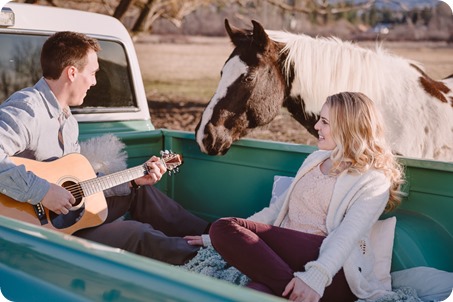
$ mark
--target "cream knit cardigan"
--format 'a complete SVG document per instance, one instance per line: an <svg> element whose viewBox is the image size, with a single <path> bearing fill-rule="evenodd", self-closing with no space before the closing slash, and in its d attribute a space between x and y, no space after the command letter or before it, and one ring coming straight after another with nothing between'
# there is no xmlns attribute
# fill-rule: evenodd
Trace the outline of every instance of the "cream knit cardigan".
<svg viewBox="0 0 453 302"><path fill-rule="evenodd" d="M390 184L389 180L382 172L372 169L362 174L353 174L343 173L338 176L327 213L326 224L328 234L321 245L318 259L305 264L305 272L295 272L294 276L298 277L322 296L324 292L325 287L331 284L333 277L342 267L348 283L353 293L360 299L373 300L390 292L377 278L373 270L374 264L374 256L370 244L370 234L372 227L383 212L389 197L389 190ZM300 178L317 165L329 158L331 152L318 150L308 156L300 168L292 184L279 200L248 218L250 220L280 226L288 211L289 198L294 186Z"/></svg>

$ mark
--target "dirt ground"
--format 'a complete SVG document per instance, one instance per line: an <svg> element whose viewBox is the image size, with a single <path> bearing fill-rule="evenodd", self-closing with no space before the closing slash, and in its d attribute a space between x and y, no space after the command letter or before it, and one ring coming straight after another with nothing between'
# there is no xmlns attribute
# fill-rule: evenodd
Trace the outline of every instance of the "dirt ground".
<svg viewBox="0 0 453 302"><path fill-rule="evenodd" d="M226 38L190 37L146 36L138 39L135 44L144 81L154 81L179 82L187 79L205 81L218 81L221 68L231 52L232 48L230 41ZM151 114L152 121L156 128L164 128L177 130L194 131L203 111L209 100L210 96L197 98L171 97L153 89L148 89L147 93ZM440 79L453 73L453 45L440 42L384 42L383 46L393 53L419 62L423 64L428 75L435 79ZM307 132L303 127L290 117L286 110L282 110L279 116L270 124L262 128L253 131L246 137L311 145L316 144L316 139ZM358 43L365 47L376 47L374 42Z"/></svg>

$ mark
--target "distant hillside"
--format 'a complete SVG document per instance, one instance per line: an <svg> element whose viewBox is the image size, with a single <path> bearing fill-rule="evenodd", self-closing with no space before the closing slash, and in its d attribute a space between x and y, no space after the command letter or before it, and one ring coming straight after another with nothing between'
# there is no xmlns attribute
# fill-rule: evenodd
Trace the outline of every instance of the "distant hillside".
<svg viewBox="0 0 453 302"><path fill-rule="evenodd" d="M398 2L405 5L409 9L410 9L417 7L421 8L424 7L431 7L436 5L439 1L440 0L403 0ZM394 2L386 4L382 3L378 3L382 1L376 1L378 2L377 6L380 7L388 7L392 8L397 9L400 7L394 3ZM357 2L361 2L363 1L359 1Z"/></svg>
<svg viewBox="0 0 453 302"><path fill-rule="evenodd" d="M375 5L390 5L394 3L391 8L395 10L395 20L403 20L404 12L399 12L401 6L395 3L403 3L406 10L411 11L411 15L407 16L404 22L391 22L386 25L385 31L369 25L358 22L353 22L344 18L323 23L321 16L315 23L308 14L298 14L284 13L274 6L264 1L260 7L251 7L244 11L242 7L233 6L214 8L213 6L200 8L184 18L181 27L176 27L167 20L157 20L153 25L153 33L158 34L225 36L223 20L227 17L233 25L248 28L252 27L249 20L257 20L268 29L279 30L286 30L299 33L303 33L313 36L335 36L343 39L354 40L369 40L384 39L394 41L418 41L422 40L437 41L453 41L453 19L450 12L448 14L444 13L445 9L437 9L447 4L438 5L440 0L403 0L399 1L377 0ZM421 18L422 13L413 12L414 8L427 8L433 8L432 13L427 15L427 19L433 16L432 20ZM362 4L365 0L352 0ZM379 25L385 23L378 20Z"/></svg>

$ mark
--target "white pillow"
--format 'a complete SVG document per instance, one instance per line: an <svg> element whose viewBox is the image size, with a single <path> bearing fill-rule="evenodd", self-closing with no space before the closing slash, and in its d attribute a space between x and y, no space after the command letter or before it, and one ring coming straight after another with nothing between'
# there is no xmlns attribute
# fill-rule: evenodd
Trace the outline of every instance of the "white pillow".
<svg viewBox="0 0 453 302"><path fill-rule="evenodd" d="M288 189L292 182L294 178L295 177L282 176L277 175L273 177L275 178L274 179L271 197L270 204L273 204L276 200L280 198L284 192Z"/></svg>
<svg viewBox="0 0 453 302"><path fill-rule="evenodd" d="M392 278L392 284L394 288L409 287L415 289L419 298L423 301L453 301L453 299L447 299L452 292L453 286L453 273L444 271L429 267L416 267L390 273Z"/></svg>
<svg viewBox="0 0 453 302"><path fill-rule="evenodd" d="M391 289L391 277L390 273L394 238L396 222L396 217L391 217L384 220L378 220L373 227L371 232L370 239L375 257L375 261L374 270L378 279L384 284L386 289L390 291ZM276 201L290 186L294 178L286 176L280 176L276 175L274 178L272 193L270 204Z"/></svg>

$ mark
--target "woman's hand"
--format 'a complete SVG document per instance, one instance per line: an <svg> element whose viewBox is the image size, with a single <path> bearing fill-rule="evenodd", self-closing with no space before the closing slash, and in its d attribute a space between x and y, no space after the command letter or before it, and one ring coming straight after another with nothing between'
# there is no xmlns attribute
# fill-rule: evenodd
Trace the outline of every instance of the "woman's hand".
<svg viewBox="0 0 453 302"><path fill-rule="evenodd" d="M201 236L185 236L184 238L187 242L189 245L196 246L203 246L203 241Z"/></svg>
<svg viewBox="0 0 453 302"><path fill-rule="evenodd" d="M319 302L320 298L320 295L299 278L294 277L286 286L282 296L285 297L289 295L288 299L291 301L304 302Z"/></svg>
<svg viewBox="0 0 453 302"><path fill-rule="evenodd" d="M155 156L153 156L145 163L148 167L148 173L145 175L141 177L134 180L136 184L140 186L145 185L153 185L159 181L166 172L167 170L165 166L161 161L161 159Z"/></svg>

